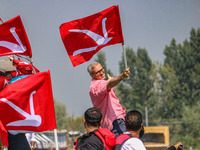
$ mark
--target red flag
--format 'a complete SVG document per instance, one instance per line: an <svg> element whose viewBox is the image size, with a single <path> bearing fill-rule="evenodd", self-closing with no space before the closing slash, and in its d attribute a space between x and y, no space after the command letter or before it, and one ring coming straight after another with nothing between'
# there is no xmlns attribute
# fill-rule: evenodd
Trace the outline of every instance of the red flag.
<svg viewBox="0 0 200 150"><path fill-rule="evenodd" d="M80 64L90 60L95 53L96 53L102 48L109 45L120 43L124 42L123 37L119 12L119 10L118 6L112 6L112 7L90 16L76 20L65 23L60 26L60 32L62 40L74 67Z"/></svg>
<svg viewBox="0 0 200 150"><path fill-rule="evenodd" d="M0 108L1 112L0 115L0 119L7 130L18 130L33 131L40 132L48 130L55 129L56 125L54 109L53 98L51 84L50 75L50 71L46 71L48 72L43 72L34 74L16 81L6 86L0 93Z"/></svg>
<svg viewBox="0 0 200 150"><path fill-rule="evenodd" d="M24 75L31 74L35 73L33 71L33 66L31 64L21 60L17 60L13 59L13 66L16 66L17 67L17 71L19 71ZM37 74L39 71L36 67L35 67L34 68Z"/></svg>
<svg viewBox="0 0 200 150"><path fill-rule="evenodd" d="M20 16L18 16L14 18L7 21L0 25L0 56L8 55L19 54L28 56L32 57L32 53L29 41L25 30L21 20Z"/></svg>
<svg viewBox="0 0 200 150"><path fill-rule="evenodd" d="M1 139L0 137L1 141L0 142L2 142L3 146L8 146L8 134L1 121L0 119L0 135Z"/></svg>
<svg viewBox="0 0 200 150"><path fill-rule="evenodd" d="M0 23L3 23L2 19L0 17Z"/></svg>

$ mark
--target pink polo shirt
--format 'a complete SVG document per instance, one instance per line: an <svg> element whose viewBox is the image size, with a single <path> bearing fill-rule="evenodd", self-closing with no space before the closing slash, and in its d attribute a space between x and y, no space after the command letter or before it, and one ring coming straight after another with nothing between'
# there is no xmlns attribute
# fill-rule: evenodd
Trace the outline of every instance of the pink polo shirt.
<svg viewBox="0 0 200 150"><path fill-rule="evenodd" d="M112 89L108 91L107 88L107 81L105 80L98 80L92 79L91 86L90 84L90 89L89 93L94 107L95 107L99 108L102 112L102 118L103 120L101 128L107 128L111 131L113 127L112 123L114 120L122 118L123 120L125 117L125 108L122 107L119 102L119 99L116 97L115 92L113 88Z"/></svg>

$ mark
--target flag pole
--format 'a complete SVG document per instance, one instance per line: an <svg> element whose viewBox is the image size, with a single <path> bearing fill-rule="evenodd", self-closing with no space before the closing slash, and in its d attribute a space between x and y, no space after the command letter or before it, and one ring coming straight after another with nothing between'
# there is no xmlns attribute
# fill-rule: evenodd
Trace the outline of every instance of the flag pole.
<svg viewBox="0 0 200 150"><path fill-rule="evenodd" d="M124 41L122 44L123 51L123 55L124 59L125 69L127 69L127 64L126 55L126 51L124 45Z"/></svg>
<svg viewBox="0 0 200 150"><path fill-rule="evenodd" d="M36 73L33 63L32 57L28 57L30 58L30 60L33 70L34 75Z"/></svg>
<svg viewBox="0 0 200 150"><path fill-rule="evenodd" d="M58 140L57 133L57 129L54 129L54 134L55 140L56 150L59 150L58 145Z"/></svg>

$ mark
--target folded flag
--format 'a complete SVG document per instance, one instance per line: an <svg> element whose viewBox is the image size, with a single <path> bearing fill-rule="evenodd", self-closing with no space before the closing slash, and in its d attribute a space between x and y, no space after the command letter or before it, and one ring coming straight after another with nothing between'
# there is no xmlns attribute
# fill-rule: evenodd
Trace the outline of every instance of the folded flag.
<svg viewBox="0 0 200 150"><path fill-rule="evenodd" d="M0 56L11 55L15 54L19 54L28 56L32 57L32 53L29 41L25 30L22 22L20 16L18 16L16 17L11 19L5 22L0 25Z"/></svg>

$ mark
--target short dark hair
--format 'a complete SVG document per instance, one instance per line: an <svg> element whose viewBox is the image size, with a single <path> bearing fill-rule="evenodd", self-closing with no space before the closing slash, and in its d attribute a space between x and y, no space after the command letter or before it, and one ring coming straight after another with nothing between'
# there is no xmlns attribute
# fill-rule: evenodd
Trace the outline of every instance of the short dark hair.
<svg viewBox="0 0 200 150"><path fill-rule="evenodd" d="M126 115L125 117L125 121L126 129L130 131L136 131L140 129L141 128L142 120L142 116L140 112L136 110L131 110L133 111L129 111Z"/></svg>
<svg viewBox="0 0 200 150"><path fill-rule="evenodd" d="M88 109L87 109L85 113L84 112L84 117L88 126L100 126L100 123L102 118L102 114L100 109L98 108L92 107Z"/></svg>

